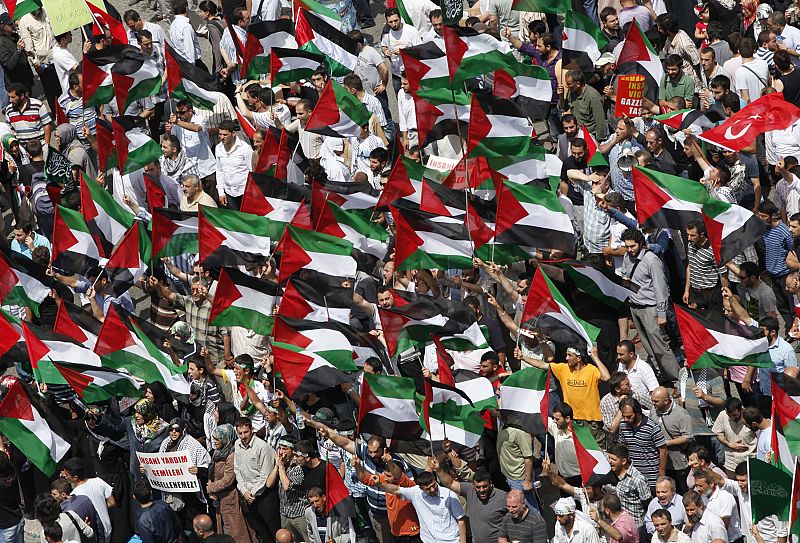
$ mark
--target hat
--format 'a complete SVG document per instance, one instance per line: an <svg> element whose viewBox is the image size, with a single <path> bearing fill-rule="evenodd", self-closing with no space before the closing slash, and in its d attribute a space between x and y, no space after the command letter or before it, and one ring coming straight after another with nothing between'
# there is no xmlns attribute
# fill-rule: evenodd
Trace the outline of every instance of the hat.
<svg viewBox="0 0 800 543"><path fill-rule="evenodd" d="M331 409L326 407L321 407L313 416L313 420L334 427L338 424L339 420Z"/></svg>
<svg viewBox="0 0 800 543"><path fill-rule="evenodd" d="M573 513L576 511L576 504L573 498L565 497L559 499L553 507L555 515L565 515Z"/></svg>
<svg viewBox="0 0 800 543"><path fill-rule="evenodd" d="M613 54L608 52L602 54L600 58L595 62L595 66L599 68L608 64L612 64L615 62L615 58Z"/></svg>
<svg viewBox="0 0 800 543"><path fill-rule="evenodd" d="M14 24L9 14L7 13L4 13L0 14L0 25Z"/></svg>

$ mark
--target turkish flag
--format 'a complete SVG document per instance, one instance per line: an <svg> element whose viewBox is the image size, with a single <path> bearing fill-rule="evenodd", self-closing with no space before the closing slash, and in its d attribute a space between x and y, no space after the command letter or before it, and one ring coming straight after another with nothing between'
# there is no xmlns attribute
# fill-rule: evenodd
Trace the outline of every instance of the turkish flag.
<svg viewBox="0 0 800 543"><path fill-rule="evenodd" d="M787 128L800 118L800 108L784 100L783 93L775 92L762 97L754 101L726 120L723 124L702 133L699 137L717 146L733 151L738 151L750 145L760 133Z"/></svg>

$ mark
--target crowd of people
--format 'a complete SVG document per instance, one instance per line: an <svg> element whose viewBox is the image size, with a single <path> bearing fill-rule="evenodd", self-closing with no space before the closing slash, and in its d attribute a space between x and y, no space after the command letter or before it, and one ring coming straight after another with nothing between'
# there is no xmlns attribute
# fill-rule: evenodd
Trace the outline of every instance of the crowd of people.
<svg viewBox="0 0 800 543"><path fill-rule="evenodd" d="M92 24L57 35L40 1L7 1L0 19L3 232L8 234L3 262L25 259L49 281L46 299L8 296L19 280L20 264L2 267L3 320L28 323L21 351L0 341L6 372L23 382L28 399L70 449L49 474L10 433L0 440L0 543L156 542L263 543L542 543L786 543L790 525L774 514L753 522L748 461L773 462L773 389L797 377L800 208L800 123L763 134L737 153L705 144L691 128L673 129L655 115L699 110L713 126L771 92L800 108L800 7L780 0L712 0L694 5L662 0L583 0L580 12L598 25L606 42L588 74L562 55L563 12L518 11L513 0L469 0L455 25L497 41L496 50L547 72L552 93L542 116L530 118L531 142L549 155L547 192L554 193L575 234L572 251L540 246L510 265L476 257L465 270L400 265L397 221L387 187L414 179L413 163L435 184L431 157L461 169L467 126L459 117L432 142L430 111L421 109L418 68L402 50L427 44L446 52L445 8L429 0L395 0L392 8L358 0L332 2L252 0L150 2L154 21L145 21L135 6L95 5ZM98 189L149 231L158 206L187 214L225 208L243 214L249 186L257 180L270 210L286 195L269 193L275 179L326 192L322 206L355 198L372 202L358 220L385 235L385 254L361 253L355 275L316 269L308 282L325 303L316 316L378 340L378 347L339 385L297 392L273 354L273 338L245 325L213 325L220 269L192 252L144 261L123 292L104 266L113 249L92 232L97 265L67 269L52 263L77 242L65 241L62 209L79 211L88 223L107 207ZM29 330L67 333L57 322L70 310L78 334L129 314L182 374L190 392L131 373L141 394L90 402L75 381L49 380L39 368ZM703 220L666 229L639 226L631 165L696 181L712 198L749 210L764 223L764 236L728 262L719 263ZM485 423L477 445L456 434L429 441L426 386L482 379L499 399L506 379L531 368L548 374L543 426L532 428L514 421L500 404L482 411ZM317 64L305 77L275 86L268 73L253 79L241 61L272 38L251 33L289 18L293 29L302 8L321 16L339 32L321 53L328 58L358 57L349 74L333 77L331 63ZM769 367L735 365L691 370L676 317L676 305L709 314L718 312L768 340ZM421 427L414 441L360 431L364 413L382 407L389 417L394 404L378 405L366 381L376 374L409 378L417 391ZM641 116L614 116L621 53L634 23L652 44L665 71L656 88L646 90ZM156 65L162 82L151 94L128 103L102 99L96 63L125 42L138 62ZM537 273L550 276L573 317L600 329L594 344L566 331L568 324L523 319ZM370 118L347 137L306 128L334 82L364 106ZM198 492L168 492L154 488L137 453L183 452L200 484ZM412 300L427 300L441 312L422 338L398 350L385 316ZM626 301L612 308L566 276L557 263L574 260L630 290ZM286 283L276 238L271 253L237 267L245 274L278 287L274 308L262 308L279 320ZM118 119L135 119L138 133L161 147L160 157L126 173ZM207 108L166 81L176 56L216 82ZM481 328L485 343L465 349L433 344L443 321L457 313ZM611 470L601 481L589 478L576 428L586 429ZM479 96L496 92L499 79L491 72L467 79L464 89ZM330 485L331 465L342 480L355 510L342 515L340 487ZM315 352L342 348L321 332ZM418 208L438 193L415 187ZM332 289L347 290L344 306L332 304ZM376 12L385 17L385 29L373 40ZM469 223L448 200L438 208ZM91 338L71 338L98 353ZM348 239L364 235L349 222ZM470 186L467 201L483 190Z"/></svg>

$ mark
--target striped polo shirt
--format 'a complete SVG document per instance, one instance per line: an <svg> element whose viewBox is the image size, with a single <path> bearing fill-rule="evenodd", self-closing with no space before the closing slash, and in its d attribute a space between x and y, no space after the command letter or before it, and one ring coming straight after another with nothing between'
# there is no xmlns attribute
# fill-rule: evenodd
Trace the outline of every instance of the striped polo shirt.
<svg viewBox="0 0 800 543"><path fill-rule="evenodd" d="M5 112L7 118L16 136L22 144L38 139L43 141L44 135L44 126L51 123L51 118L50 113L40 100L28 97L26 108L19 112L11 103L6 107Z"/></svg>

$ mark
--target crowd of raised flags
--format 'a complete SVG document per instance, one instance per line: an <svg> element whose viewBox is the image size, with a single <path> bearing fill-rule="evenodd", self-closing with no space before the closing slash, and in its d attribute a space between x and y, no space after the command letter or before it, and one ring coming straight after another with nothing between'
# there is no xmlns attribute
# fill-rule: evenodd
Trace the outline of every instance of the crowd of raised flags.
<svg viewBox="0 0 800 543"><path fill-rule="evenodd" d="M193 29L186 0L173 0L168 31L110 3L84 0L91 24L55 36L41 0L6 0L0 23L3 205L7 238L0 253L0 353L5 369L0 388L0 541L21 543L35 517L47 543L199 540L326 543L609 542L774 543L800 540L800 382L798 374L800 239L800 80L797 6L714 0L693 6L700 22L679 20L682 4L496 0L454 6L449 0L389 0L379 43L365 33L373 18L368 1L202 2L195 8L206 24ZM186 452L200 492L158 492L136 454ZM639 97L617 96L629 75L644 83ZM80 59L67 50L73 32L86 41ZM209 39L212 56L198 54L201 34Z"/></svg>

